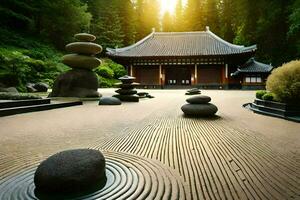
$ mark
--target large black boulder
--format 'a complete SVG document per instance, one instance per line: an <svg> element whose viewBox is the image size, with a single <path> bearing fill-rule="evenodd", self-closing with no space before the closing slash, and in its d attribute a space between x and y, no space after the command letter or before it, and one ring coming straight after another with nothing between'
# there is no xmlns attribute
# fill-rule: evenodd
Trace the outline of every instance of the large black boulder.
<svg viewBox="0 0 300 200"><path fill-rule="evenodd" d="M101 99L100 97L99 104L100 105L121 105L122 103L120 100L120 99L113 97L102 97Z"/></svg>
<svg viewBox="0 0 300 200"><path fill-rule="evenodd" d="M186 104L181 107L181 108L185 115L189 116L200 117L207 117L215 115L215 114L218 110L218 109L215 105L208 103L204 104Z"/></svg>
<svg viewBox="0 0 300 200"><path fill-rule="evenodd" d="M98 86L98 80L97 76L93 71L82 69L73 69L59 76L54 83L50 97L77 97L82 98L99 97L99 93L97 92Z"/></svg>
<svg viewBox="0 0 300 200"><path fill-rule="evenodd" d="M212 99L208 96L203 95L199 95L197 96L191 97L186 100L188 103L193 104L200 104L209 103L211 100Z"/></svg>
<svg viewBox="0 0 300 200"><path fill-rule="evenodd" d="M41 163L38 167L35 173L34 178L34 183L36 187L37 192L47 194L53 195L60 194L74 194L76 193L81 194L95 190L100 188L104 186L106 182L105 163L105 159L103 155L100 151L96 150L86 149L77 149L75 150L69 150L58 153L50 157Z"/></svg>

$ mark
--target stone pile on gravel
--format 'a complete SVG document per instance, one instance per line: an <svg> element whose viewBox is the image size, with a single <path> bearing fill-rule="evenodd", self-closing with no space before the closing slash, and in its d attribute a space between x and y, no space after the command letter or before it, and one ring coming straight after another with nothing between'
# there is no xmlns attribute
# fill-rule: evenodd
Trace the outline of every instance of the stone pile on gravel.
<svg viewBox="0 0 300 200"><path fill-rule="evenodd" d="M64 56L63 57L63 63L73 69L59 76L54 83L52 92L49 97L72 97L87 98L98 97L101 95L97 92L98 86L98 78L95 72L91 71L95 68L99 66L102 62L94 56L102 52L102 48L99 44L91 43L97 38L90 34L85 33L75 34L75 38L80 41L72 43L66 45L66 50L72 53Z"/></svg>
<svg viewBox="0 0 300 200"><path fill-rule="evenodd" d="M203 95L199 95L187 99L188 104L183 105L181 108L184 113L186 116L199 117L207 117L214 116L218 109L214 104L209 103L211 100L212 99L208 96Z"/></svg>
<svg viewBox="0 0 300 200"><path fill-rule="evenodd" d="M122 83L117 85L121 88L115 91L115 92L119 94L112 96L122 100L120 101L135 102L139 102L139 96L135 94L137 94L137 90L135 90L135 86L139 84L135 83L134 84L135 77L131 77L131 76L126 75L124 76L119 78L119 79Z"/></svg>

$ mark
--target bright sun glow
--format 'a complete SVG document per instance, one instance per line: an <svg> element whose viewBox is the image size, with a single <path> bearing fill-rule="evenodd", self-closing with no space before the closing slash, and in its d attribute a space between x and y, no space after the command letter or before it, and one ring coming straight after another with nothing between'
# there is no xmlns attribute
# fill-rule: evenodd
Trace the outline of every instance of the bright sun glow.
<svg viewBox="0 0 300 200"><path fill-rule="evenodd" d="M161 8L161 14L165 14L163 13L169 12L170 14L174 14L177 2L177 0L160 0Z"/></svg>
<svg viewBox="0 0 300 200"><path fill-rule="evenodd" d="M161 13L162 15L166 13L167 12L168 12L172 15L176 14L175 13L175 11L177 3L178 0L159 0L161 9ZM187 0L182 0L183 7L187 2Z"/></svg>

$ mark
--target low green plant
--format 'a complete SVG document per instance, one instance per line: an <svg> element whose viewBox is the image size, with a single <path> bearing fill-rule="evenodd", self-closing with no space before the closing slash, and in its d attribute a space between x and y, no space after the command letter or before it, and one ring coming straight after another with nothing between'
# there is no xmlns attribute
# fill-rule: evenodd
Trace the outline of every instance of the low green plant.
<svg viewBox="0 0 300 200"><path fill-rule="evenodd" d="M41 97L29 94L23 93L15 93L1 92L0 95L0 100L22 100L37 99L42 99Z"/></svg>
<svg viewBox="0 0 300 200"><path fill-rule="evenodd" d="M299 103L300 97L300 60L296 60L283 65L280 67L274 70L270 76L268 77L266 85L267 89L268 90L275 94L277 100L281 102L294 104Z"/></svg>
<svg viewBox="0 0 300 200"><path fill-rule="evenodd" d="M258 90L256 93L256 98L261 99L262 99L262 97L268 92L265 90Z"/></svg>
<svg viewBox="0 0 300 200"><path fill-rule="evenodd" d="M262 97L263 100L268 101L273 101L274 99L274 94L273 94L269 92L269 93L264 94Z"/></svg>
<svg viewBox="0 0 300 200"><path fill-rule="evenodd" d="M109 79L104 77L98 76L99 82L99 87L102 88L107 88L114 87L115 83L120 82L116 79Z"/></svg>
<svg viewBox="0 0 300 200"><path fill-rule="evenodd" d="M107 66L102 65L95 70L95 71L99 76L110 79L114 78L114 71L110 68Z"/></svg>

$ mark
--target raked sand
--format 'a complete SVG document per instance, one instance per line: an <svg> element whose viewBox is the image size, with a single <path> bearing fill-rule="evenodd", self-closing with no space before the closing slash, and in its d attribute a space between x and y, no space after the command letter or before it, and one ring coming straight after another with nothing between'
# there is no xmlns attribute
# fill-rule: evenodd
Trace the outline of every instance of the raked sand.
<svg viewBox="0 0 300 200"><path fill-rule="evenodd" d="M75 148L91 148L100 149L107 156L108 168L119 169L124 186L115 188L106 194L106 198L119 199L164 199L300 199L300 124L276 118L255 114L243 108L243 104L253 101L255 91L239 91L203 90L202 94L211 96L213 103L219 107L218 117L211 119L199 119L185 118L180 108L188 97L184 95L185 90L146 90L157 98L151 99L143 99L138 103L124 103L120 106L98 106L96 102L85 102L83 106L79 106L40 112L22 114L0 118L0 197L9 199L14 190L4 184L17 173L21 177L33 177L34 170L28 171L28 169L36 167L40 161L57 152ZM114 93L112 89L99 89L104 96L110 96ZM17 193L30 194L19 188ZM99 197L105 193L98 193ZM6 196L2 196L6 190Z"/></svg>

